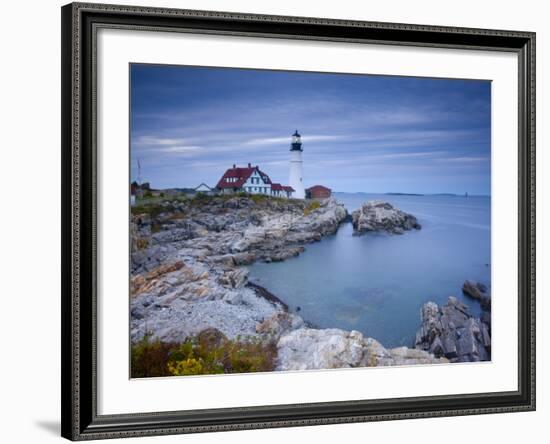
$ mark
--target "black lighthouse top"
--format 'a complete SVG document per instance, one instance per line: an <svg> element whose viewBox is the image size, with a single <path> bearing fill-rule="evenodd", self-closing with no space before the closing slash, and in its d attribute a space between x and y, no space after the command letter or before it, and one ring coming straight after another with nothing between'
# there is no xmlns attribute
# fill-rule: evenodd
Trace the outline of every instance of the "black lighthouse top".
<svg viewBox="0 0 550 444"><path fill-rule="evenodd" d="M292 140L291 147L290 151L303 151L302 146L301 140L301 136L298 132L297 129L294 134L292 136Z"/></svg>

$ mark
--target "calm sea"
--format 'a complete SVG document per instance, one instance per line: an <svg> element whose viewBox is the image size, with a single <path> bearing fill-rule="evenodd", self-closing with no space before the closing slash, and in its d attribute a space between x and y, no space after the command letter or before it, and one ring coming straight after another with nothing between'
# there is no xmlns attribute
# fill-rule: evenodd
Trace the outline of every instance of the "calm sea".
<svg viewBox="0 0 550 444"><path fill-rule="evenodd" d="M250 280L264 286L288 304L293 311L300 307L299 314L306 320L321 328L335 327L347 330L355 329L378 340L386 347L404 345L411 346L420 323L420 310L423 303L431 301L443 304L449 295L454 295L467 304L475 316L480 314L479 304L462 295L461 287L466 278L490 285L491 239L490 233L491 217L491 197L426 196L398 196L357 193L335 193L335 197L344 204L350 213L367 200L380 199L416 216L422 226L421 230L407 232L403 235L371 234L354 237L351 223L343 223L335 235L324 238L321 242L307 245L306 251L299 256L279 263L257 263L250 266Z"/></svg>

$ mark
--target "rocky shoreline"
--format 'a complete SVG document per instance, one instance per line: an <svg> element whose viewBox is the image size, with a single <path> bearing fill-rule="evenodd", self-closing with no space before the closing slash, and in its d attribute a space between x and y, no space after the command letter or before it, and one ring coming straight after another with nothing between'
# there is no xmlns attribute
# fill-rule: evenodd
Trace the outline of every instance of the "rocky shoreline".
<svg viewBox="0 0 550 444"><path fill-rule="evenodd" d="M418 336L414 348L402 347L387 349L373 338L366 338L360 332L335 329L320 329L308 324L297 313L290 313L286 304L266 289L249 281L246 265L258 261L270 262L283 260L300 254L308 243L315 242L337 231L340 224L349 221L350 216L343 205L332 199L310 201L267 198L260 196L202 196L194 199L167 201L152 205L133 207L131 225L131 324L130 333L132 342L136 343L146 336L163 342L180 343L207 330L215 329L230 340L251 338L275 345L277 350L276 370L295 370L351 367L440 363L456 360L448 351L442 352L431 339L433 332L428 327L433 320L423 313L422 326L426 326L426 334ZM370 224L370 228L399 233L406 229L420 229L415 217L392 208L383 210L392 215L390 223L386 218L381 226Z"/></svg>
<svg viewBox="0 0 550 444"><path fill-rule="evenodd" d="M288 310L286 304L263 288L248 281L248 269L243 266L258 261L270 262L283 260L301 253L307 243L318 241L324 236L334 233L347 216L345 208L334 199L313 202L255 197L235 197L227 198L219 196L183 201L168 201L153 207L134 208L132 219L131 290L131 338L134 343L147 335L165 342L179 342L207 328L216 328L229 338L259 336L256 327L266 319Z"/></svg>

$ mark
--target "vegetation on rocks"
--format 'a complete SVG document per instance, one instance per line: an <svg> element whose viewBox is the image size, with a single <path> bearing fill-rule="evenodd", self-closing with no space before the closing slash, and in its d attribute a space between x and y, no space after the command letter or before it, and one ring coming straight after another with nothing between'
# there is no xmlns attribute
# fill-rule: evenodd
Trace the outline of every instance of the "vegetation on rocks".
<svg viewBox="0 0 550 444"><path fill-rule="evenodd" d="M132 347L132 363L131 374L133 378L168 376L177 376L272 371L275 367L275 361L277 354L276 346L273 342L252 338L229 340L218 330L214 328L208 328L197 335L188 338L181 343L154 341L147 335Z"/></svg>
<svg viewBox="0 0 550 444"><path fill-rule="evenodd" d="M148 215L151 217L156 217L160 215L164 211L166 211L166 207L157 202L155 203L145 203L133 206L131 208L132 215L136 216L141 215Z"/></svg>
<svg viewBox="0 0 550 444"><path fill-rule="evenodd" d="M170 359L172 352L178 347L178 343L173 343L161 342L160 340L152 341L147 334L142 340L132 345L131 356L131 377L135 378L154 377L171 376L167 365Z"/></svg>
<svg viewBox="0 0 550 444"><path fill-rule="evenodd" d="M307 216L317 209L320 208L321 205L319 201L314 201L310 203L309 203L307 207L304 210L304 216Z"/></svg>

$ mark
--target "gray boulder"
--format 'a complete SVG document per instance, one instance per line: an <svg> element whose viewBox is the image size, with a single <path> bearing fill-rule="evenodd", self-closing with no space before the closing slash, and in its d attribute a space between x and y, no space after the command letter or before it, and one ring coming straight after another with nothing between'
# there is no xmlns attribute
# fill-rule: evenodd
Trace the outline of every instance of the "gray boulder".
<svg viewBox="0 0 550 444"><path fill-rule="evenodd" d="M470 297L480 302L481 308L485 311L491 311L491 294L490 294L487 286L481 283L477 282L477 283L467 280L463 284L462 290L465 295Z"/></svg>
<svg viewBox="0 0 550 444"><path fill-rule="evenodd" d="M421 310L421 317L422 323L416 334L415 348L433 353L437 357L446 357L452 362L468 362L487 361L491 359L491 341L489 325L474 317L468 312L468 307L451 296L446 304L440 307L432 301L424 304Z"/></svg>
<svg viewBox="0 0 550 444"><path fill-rule="evenodd" d="M414 229L421 229L421 226L413 215L404 212L393 207L390 203L382 201L370 201L363 204L360 209L356 210L352 213L352 223L356 234L362 234L368 232L384 231L393 234L402 234L406 231Z"/></svg>
<svg viewBox="0 0 550 444"><path fill-rule="evenodd" d="M446 358L438 358L428 352L401 347L387 350L377 341L371 338L366 338L358 331L346 331L338 329L325 329L297 328L281 336L277 344L278 351L277 370L296 370L345 368L375 366L407 365L441 363L448 362Z"/></svg>

